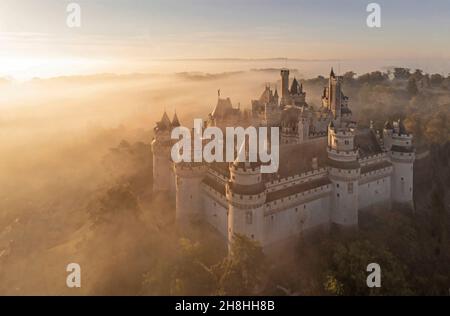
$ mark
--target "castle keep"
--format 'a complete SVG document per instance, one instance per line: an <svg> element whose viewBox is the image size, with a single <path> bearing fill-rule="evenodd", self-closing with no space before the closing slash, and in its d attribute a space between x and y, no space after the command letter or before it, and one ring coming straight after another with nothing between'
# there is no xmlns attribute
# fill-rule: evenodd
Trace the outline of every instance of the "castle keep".
<svg viewBox="0 0 450 316"><path fill-rule="evenodd" d="M290 83L289 70L283 69L281 73L281 95L267 86L259 99L252 101L251 111L233 107L230 99L219 98L216 106L205 122L205 126L214 126L224 129L230 126L263 126L280 128L280 166L277 173L265 174L260 172L261 165L256 162L172 163L170 151L175 141L171 139L171 130L181 124L176 115L171 121L165 113L154 129L153 158L154 191L166 192L176 199L176 219L181 224L187 224L193 219L203 220L215 227L225 240L230 240L234 234L242 234L258 241L265 248L316 229L328 228L332 225L347 228L357 227L358 223L358 214L371 207L381 205L389 208L392 202L412 204L414 150L412 138L401 121L387 122L381 132L372 128L359 128L354 120L346 97L342 90L342 77L337 76L331 71L328 84L323 91L321 108L315 109L308 105L303 87L295 78Z"/></svg>

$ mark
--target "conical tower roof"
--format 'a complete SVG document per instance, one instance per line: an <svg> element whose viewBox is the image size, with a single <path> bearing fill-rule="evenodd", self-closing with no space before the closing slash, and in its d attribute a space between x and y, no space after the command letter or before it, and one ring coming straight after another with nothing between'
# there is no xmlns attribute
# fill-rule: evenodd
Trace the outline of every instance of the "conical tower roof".
<svg viewBox="0 0 450 316"><path fill-rule="evenodd" d="M299 87L298 82L295 77L292 83L291 88L290 90L291 94L298 94L299 92Z"/></svg>
<svg viewBox="0 0 450 316"><path fill-rule="evenodd" d="M172 122L172 127L177 127L181 126L181 125L178 118L177 113L175 112Z"/></svg>
<svg viewBox="0 0 450 316"><path fill-rule="evenodd" d="M156 129L160 131L162 131L167 130L171 128L172 124L165 110L164 113L160 121L158 122L157 123Z"/></svg>

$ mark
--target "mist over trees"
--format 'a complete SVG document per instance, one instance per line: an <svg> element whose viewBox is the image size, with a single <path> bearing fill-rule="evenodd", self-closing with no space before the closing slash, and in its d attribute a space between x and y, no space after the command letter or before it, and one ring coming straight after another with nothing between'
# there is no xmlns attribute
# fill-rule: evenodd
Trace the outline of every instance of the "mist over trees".
<svg viewBox="0 0 450 316"><path fill-rule="evenodd" d="M415 210L394 206L392 211L380 210L361 218L361 228L358 233L349 235L333 232L315 240L299 238L297 247L286 257L273 258L264 253L258 244L242 236L237 236L229 257L223 240L209 227L200 223L187 235L178 230L175 224L173 201L152 193L152 158L150 145L154 121L159 119L165 104L176 104L182 123L208 112L216 98L216 86L235 92L243 100L249 100L259 94L265 86L259 76L278 78L278 69L215 75L183 74L162 79L165 84L158 85L155 78L147 79L155 86L155 91L147 92L149 83L116 78L110 89L104 81L97 89L109 97L88 99L89 106L81 107L73 100L61 102L51 108L52 120L46 120L44 108L25 112L22 117L16 112L3 112L0 118L3 141L2 156L8 167L1 171L0 227L0 294L183 295L404 295L435 294L444 295L448 293L450 252L449 246L450 130L450 78L439 74L427 74L420 70L397 68L363 74L345 72L343 92L350 97L350 106L359 124L367 127L373 119L376 128L382 128L386 119L403 119L408 130L414 133L415 145L419 153L429 151L429 155L415 163ZM302 80L307 94L307 102L316 108L321 105L320 95L328 80L323 76ZM75 293L65 286L65 268L68 260L80 263L83 271L83 287ZM369 260L382 264L382 288L367 289L365 269ZM87 86L77 87L76 91L87 89L99 79L83 78ZM86 123L85 118L101 118L101 123ZM142 105L147 98L160 107L151 107ZM74 128L72 133L66 132L65 124ZM82 117L82 124L68 119ZM119 91L116 82L129 91ZM126 102L141 104L133 107ZM30 129L33 135L24 135ZM119 111L125 105L126 111Z"/></svg>

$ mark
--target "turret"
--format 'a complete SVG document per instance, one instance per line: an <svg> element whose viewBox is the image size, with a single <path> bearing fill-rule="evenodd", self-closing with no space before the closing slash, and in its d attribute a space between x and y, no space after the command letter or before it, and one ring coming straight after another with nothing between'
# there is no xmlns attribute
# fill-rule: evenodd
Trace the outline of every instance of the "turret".
<svg viewBox="0 0 450 316"><path fill-rule="evenodd" d="M279 102L279 97L277 89L275 89L274 97L274 101L277 106L278 106Z"/></svg>
<svg viewBox="0 0 450 316"><path fill-rule="evenodd" d="M154 129L154 138L152 142L153 164L153 192L170 192L171 181L172 167L173 166L170 154L172 144L171 137L172 124L166 112L165 111L160 121L159 121Z"/></svg>
<svg viewBox="0 0 450 316"><path fill-rule="evenodd" d="M333 69L331 69L328 86L324 91L322 99L323 106L332 112L334 120L339 121L341 120L341 114L342 116L341 110L343 105L346 101L346 97L342 94L341 85L342 77L336 76Z"/></svg>
<svg viewBox="0 0 450 316"><path fill-rule="evenodd" d="M415 150L413 144L413 135L407 132L402 121L398 120L392 124L391 129L386 130L390 136L386 137L385 144L386 149L390 150L390 155L393 168L391 191L393 202L410 204L413 205L413 166L415 158ZM389 148L386 148L386 139L389 144Z"/></svg>
<svg viewBox="0 0 450 316"><path fill-rule="evenodd" d="M390 151L392 146L392 142L393 130L392 124L388 121L386 121L386 122L383 129L383 143L385 150Z"/></svg>
<svg viewBox="0 0 450 316"><path fill-rule="evenodd" d="M307 141L309 137L310 119L310 112L307 108L303 107L301 113L300 118L298 124L298 143L301 143Z"/></svg>
<svg viewBox="0 0 450 316"><path fill-rule="evenodd" d="M358 182L360 175L360 166L358 160L358 151L355 147L354 141L355 137L355 132L353 128L345 127L335 123L331 122L328 129L328 148L327 148L329 164L329 176L333 186L332 197L331 196L332 208L331 219L334 224L343 227L354 227L358 225Z"/></svg>
<svg viewBox="0 0 450 316"><path fill-rule="evenodd" d="M297 80L294 76L294 79L291 86L290 93L291 95L295 95L299 94L300 90L300 88Z"/></svg>
<svg viewBox="0 0 450 316"><path fill-rule="evenodd" d="M183 227L189 225L190 222L199 218L203 205L202 193L201 188L201 184L206 174L207 169L204 163L188 162L183 162L175 164L176 186L176 219L177 225Z"/></svg>
<svg viewBox="0 0 450 316"><path fill-rule="evenodd" d="M282 69L281 72L281 86L282 90L281 101L282 105L285 105L287 100L289 99L289 70L287 69Z"/></svg>
<svg viewBox="0 0 450 316"><path fill-rule="evenodd" d="M259 241L262 246L264 243L263 234L264 208L264 204L266 200L266 195L265 186L263 182L259 163L255 162L239 162L237 158L235 162L230 164L230 180L227 184L226 189L226 196L229 204L228 219L228 240L230 244L234 235L237 234L244 235L251 239Z"/></svg>

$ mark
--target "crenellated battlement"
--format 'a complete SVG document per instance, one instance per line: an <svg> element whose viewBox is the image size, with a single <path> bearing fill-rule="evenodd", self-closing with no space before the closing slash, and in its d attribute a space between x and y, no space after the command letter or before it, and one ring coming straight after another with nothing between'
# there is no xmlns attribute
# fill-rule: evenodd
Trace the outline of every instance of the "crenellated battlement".
<svg viewBox="0 0 450 316"><path fill-rule="evenodd" d="M411 204L413 199L413 165L415 158L412 134L407 132L401 121L387 122L381 132L374 129L374 123L368 128L360 128L351 120L352 112L348 105L348 98L343 94L340 77L331 72L329 82L322 97L323 107L317 110L307 104L303 87L295 78L291 82L288 69L283 69L281 73L282 80L281 93L267 85L259 99L253 100L251 112L232 106L230 98L219 98L216 106L206 122L208 127L219 127L222 131L228 127L268 126L279 128L280 152L279 169L276 173L261 174L262 163L258 162L213 162L173 163L170 156L170 150L174 144L170 137L173 128L180 125L177 116L171 121L165 113L155 128L155 138L152 143L154 191L162 191L175 188L177 224L188 224L193 218L206 220L230 242L234 234L242 234L260 243L264 248L313 228L334 225L345 227L354 227L358 225L359 212L381 203L387 206L394 202Z"/></svg>

